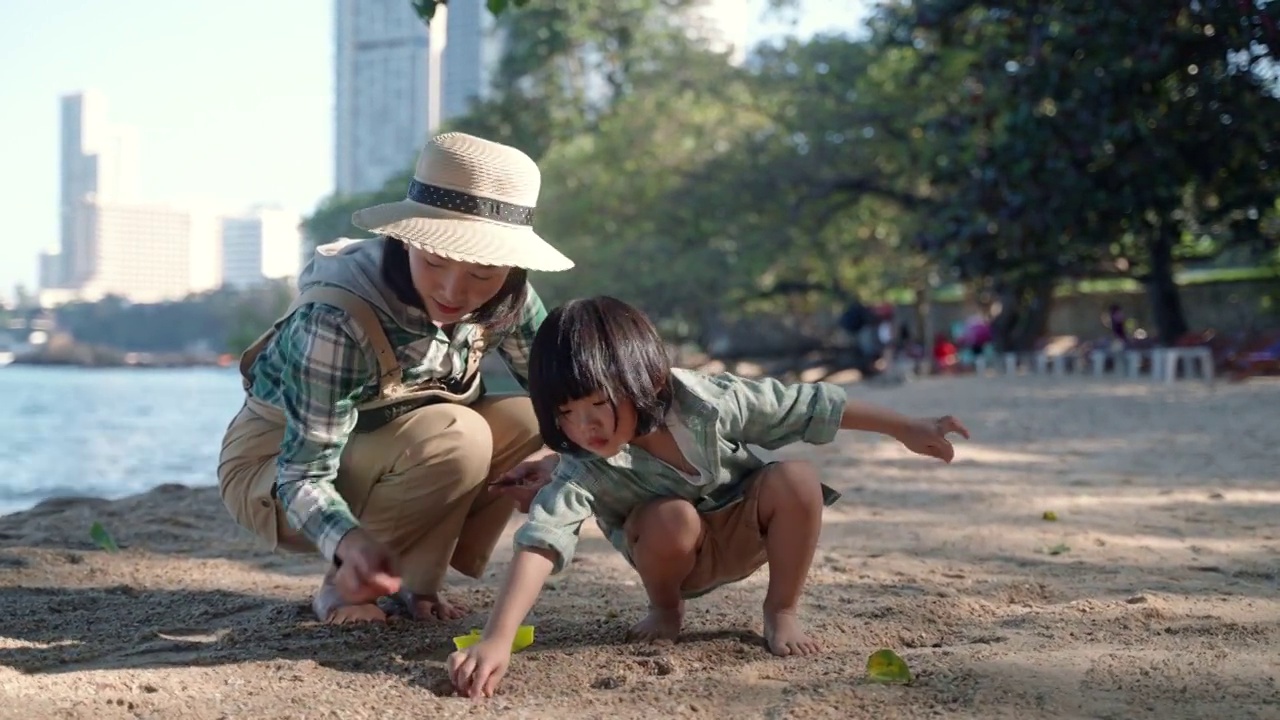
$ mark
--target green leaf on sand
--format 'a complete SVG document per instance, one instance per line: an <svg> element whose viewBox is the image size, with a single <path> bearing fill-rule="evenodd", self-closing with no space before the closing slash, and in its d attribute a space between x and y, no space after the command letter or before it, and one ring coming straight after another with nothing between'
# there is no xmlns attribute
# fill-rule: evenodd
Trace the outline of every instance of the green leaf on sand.
<svg viewBox="0 0 1280 720"><path fill-rule="evenodd" d="M1046 521L1057 521L1058 517L1054 511L1043 511L1042 519Z"/></svg>
<svg viewBox="0 0 1280 720"><path fill-rule="evenodd" d="M95 521L90 528L90 537L99 547L108 552L117 552L120 548L112 537L100 522Z"/></svg>
<svg viewBox="0 0 1280 720"><path fill-rule="evenodd" d="M905 662L895 653L889 649L881 649L872 654L867 661L866 669L868 677L875 682L898 684L909 684L912 680L911 672Z"/></svg>
<svg viewBox="0 0 1280 720"><path fill-rule="evenodd" d="M1060 543L1047 549L1047 553L1050 555L1058 555L1063 554L1069 551L1070 547L1064 543Z"/></svg>

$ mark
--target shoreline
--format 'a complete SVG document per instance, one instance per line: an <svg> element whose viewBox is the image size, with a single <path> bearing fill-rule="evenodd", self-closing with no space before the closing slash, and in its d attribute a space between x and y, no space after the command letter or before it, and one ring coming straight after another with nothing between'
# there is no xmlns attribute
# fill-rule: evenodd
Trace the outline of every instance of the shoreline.
<svg viewBox="0 0 1280 720"><path fill-rule="evenodd" d="M88 361L69 359L45 359L19 355L14 357L12 361L0 367L43 367L93 369L178 369L201 368L235 369L236 364L223 359L211 359L173 358L156 360L145 354L139 353L125 353L119 361ZM131 357L139 358L131 361Z"/></svg>
<svg viewBox="0 0 1280 720"><path fill-rule="evenodd" d="M141 491L133 491L103 495L92 495L68 493L41 496L39 500L12 500L0 498L0 522L28 512L39 512L42 505L46 503L57 506L64 506L70 504L100 505L124 501L144 496L160 488L189 491L197 491L218 488L216 479L207 484L160 483ZM85 533L87 538L88 529L86 526Z"/></svg>
<svg viewBox="0 0 1280 720"><path fill-rule="evenodd" d="M238 372L238 368L234 365L224 365L216 363L168 364L98 364L63 363L26 363L14 362L4 365L0 365L0 373L7 367L34 369L54 369L99 370L184 370L201 369L222 370Z"/></svg>

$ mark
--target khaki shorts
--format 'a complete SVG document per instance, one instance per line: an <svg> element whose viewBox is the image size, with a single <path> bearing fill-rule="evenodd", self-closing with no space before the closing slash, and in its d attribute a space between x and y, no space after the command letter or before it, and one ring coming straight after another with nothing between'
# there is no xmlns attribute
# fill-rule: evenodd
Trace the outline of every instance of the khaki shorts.
<svg viewBox="0 0 1280 720"><path fill-rule="evenodd" d="M742 498L728 506L706 513L699 513L703 528L703 541L697 555L693 569L682 585L682 595L688 600L708 593L722 586L746 579L767 563L765 538L760 526L758 512L759 477L764 471L763 467L746 480ZM633 511L626 524L626 537L631 537L630 526L638 511ZM629 542L627 560L631 562Z"/></svg>

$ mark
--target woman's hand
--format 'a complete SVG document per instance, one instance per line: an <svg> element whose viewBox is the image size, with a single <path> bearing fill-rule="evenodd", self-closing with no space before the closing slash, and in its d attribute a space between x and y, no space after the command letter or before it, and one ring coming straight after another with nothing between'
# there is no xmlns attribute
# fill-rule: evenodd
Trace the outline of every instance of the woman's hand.
<svg viewBox="0 0 1280 720"><path fill-rule="evenodd" d="M379 542L360 527L348 532L339 543L335 553L340 565L334 577L334 584L344 604L361 604L375 602L378 598L398 592L400 588L400 579L394 556Z"/></svg>
<svg viewBox="0 0 1280 720"><path fill-rule="evenodd" d="M463 650L456 651L449 656L447 663L452 684L459 695L473 698L492 697L509 666L511 655L510 642L500 642L493 639L485 639Z"/></svg>
<svg viewBox="0 0 1280 720"><path fill-rule="evenodd" d="M513 498L521 513L528 513L531 504L538 491L549 482L559 460L559 455L547 449L543 449L533 454L507 472L493 481L490 486L492 491Z"/></svg>

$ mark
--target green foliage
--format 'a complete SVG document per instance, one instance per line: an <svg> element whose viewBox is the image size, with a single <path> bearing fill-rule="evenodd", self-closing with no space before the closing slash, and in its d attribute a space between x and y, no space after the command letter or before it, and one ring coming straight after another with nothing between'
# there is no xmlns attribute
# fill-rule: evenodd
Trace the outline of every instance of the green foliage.
<svg viewBox="0 0 1280 720"><path fill-rule="evenodd" d="M110 552L119 552L120 548L112 536L99 521L94 521L91 526L89 533L91 540L99 547L105 551Z"/></svg>
<svg viewBox="0 0 1280 720"><path fill-rule="evenodd" d="M533 278L549 302L605 291L641 304L667 326L703 333L733 315L760 311L798 315L835 310L854 295L866 301L931 293L960 282L980 301L998 301L997 340L1007 347L1028 347L1043 334L1058 285L1089 278L1133 279L1147 286L1161 338L1175 337L1186 327L1174 277L1182 270L1214 262L1257 263L1280 244L1280 157L1276 22L1280 3L1212 1L1160 4L1009 0L889 0L872 12L864 39L830 35L759 48L744 66L734 67L691 26L705 0L496 0L487 4L508 37L489 95L448 127L517 146L539 161L544 174L537 229L577 262L576 270ZM402 198L407 173L374 194L328 198L305 223L312 243L360 234L349 222L356 208ZM428 20L441 0L418 0L414 6ZM794 9L804 4L782 0L773 5Z"/></svg>
<svg viewBox="0 0 1280 720"><path fill-rule="evenodd" d="M439 6L447 6L448 0L410 0L415 11L424 22L429 23L434 17ZM511 7L519 8L529 4L530 0L485 0L488 11L495 16L499 16Z"/></svg>
<svg viewBox="0 0 1280 720"><path fill-rule="evenodd" d="M192 296L183 301L151 304L131 304L117 297L109 297L94 303L71 303L54 310L58 327L69 333L80 343L137 352L181 352L202 346L210 352L241 353L285 311L293 297L293 289L287 282L274 282L248 290L225 289Z"/></svg>
<svg viewBox="0 0 1280 720"><path fill-rule="evenodd" d="M357 210L379 204L402 200L412 176L412 164L414 159L410 157L408 170L389 179L377 192L346 195L333 195L323 200L313 213L303 220L302 227L305 240L312 248L342 238L358 238L367 237L368 233L355 227L351 222L352 214Z"/></svg>
<svg viewBox="0 0 1280 720"><path fill-rule="evenodd" d="M1120 272L1147 283L1162 337L1173 338L1187 329L1172 278L1180 261L1210 258L1234 246L1265 247L1269 242L1258 229L1261 217L1280 192L1280 145L1271 129L1280 125L1273 68L1275 4L1209 2L1186 5L952 0L889 4L880 15L874 42L915 56L922 71L913 77L938 91L945 104L931 135L946 147L958 149L966 162L915 170L946 190L926 246L965 276L1013 289L1026 282ZM953 69L962 60L962 74L942 82L925 68ZM1216 224L1212 238L1201 231Z"/></svg>

